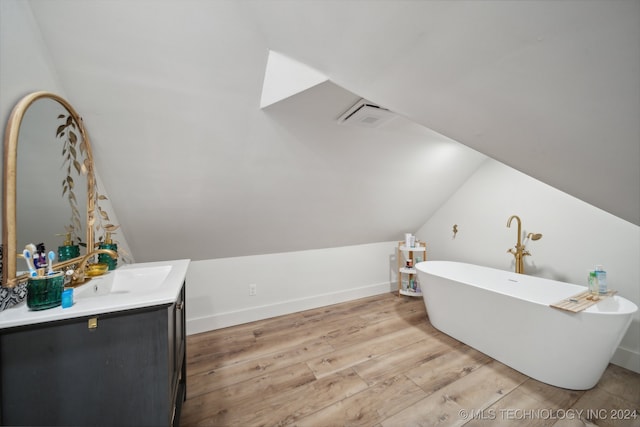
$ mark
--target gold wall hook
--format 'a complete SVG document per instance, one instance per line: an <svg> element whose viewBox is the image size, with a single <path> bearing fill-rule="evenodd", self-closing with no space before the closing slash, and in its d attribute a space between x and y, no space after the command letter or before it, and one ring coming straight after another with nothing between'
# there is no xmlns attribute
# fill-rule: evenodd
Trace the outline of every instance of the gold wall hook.
<svg viewBox="0 0 640 427"><path fill-rule="evenodd" d="M453 237L455 240L456 235L458 231L458 225L456 224L454 224L452 229L453 233Z"/></svg>

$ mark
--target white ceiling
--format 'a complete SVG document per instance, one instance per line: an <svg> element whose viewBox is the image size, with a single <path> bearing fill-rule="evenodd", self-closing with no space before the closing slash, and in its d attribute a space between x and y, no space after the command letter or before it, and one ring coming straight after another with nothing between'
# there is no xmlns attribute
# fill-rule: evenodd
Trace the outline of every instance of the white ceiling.
<svg viewBox="0 0 640 427"><path fill-rule="evenodd" d="M306 249L391 240L417 229L476 169L487 155L637 225L640 219L640 1L365 1L137 1L30 0L30 5L66 97L84 117L92 139L96 162L136 260L184 258L201 259ZM329 77L329 81L262 110L258 107L269 49L303 62ZM360 129L336 124L335 119L361 97L404 115L380 129Z"/></svg>

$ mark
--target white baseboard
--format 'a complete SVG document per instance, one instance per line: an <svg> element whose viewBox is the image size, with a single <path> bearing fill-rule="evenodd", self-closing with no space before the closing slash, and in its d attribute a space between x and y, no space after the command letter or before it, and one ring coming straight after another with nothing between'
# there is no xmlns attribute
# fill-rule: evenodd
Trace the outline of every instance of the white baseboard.
<svg viewBox="0 0 640 427"><path fill-rule="evenodd" d="M612 363L640 374L640 354L624 348L622 347L618 347L613 356L610 363Z"/></svg>
<svg viewBox="0 0 640 427"><path fill-rule="evenodd" d="M187 318L186 323L187 335L190 335L255 321L321 307L390 292L395 288L395 283L386 282L333 293L316 295L300 299L286 301L268 305L252 307L236 311L213 314L209 316L191 319Z"/></svg>

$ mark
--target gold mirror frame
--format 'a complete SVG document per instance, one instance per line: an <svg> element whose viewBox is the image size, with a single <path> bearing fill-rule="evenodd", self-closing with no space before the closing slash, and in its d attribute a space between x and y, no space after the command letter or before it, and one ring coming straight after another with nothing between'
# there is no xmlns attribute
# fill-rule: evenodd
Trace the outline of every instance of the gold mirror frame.
<svg viewBox="0 0 640 427"><path fill-rule="evenodd" d="M29 106L39 99L50 99L59 103L68 111L77 126L85 145L85 157L84 164L87 174L87 222L85 226L87 251L93 250L94 244L94 233L93 228L96 198L96 190L93 160L90 141L83 123L82 119L71 105L66 100L55 94L45 91L32 93L22 98L13 109L7 123L4 140L3 215L2 241L3 245L2 258L3 256L2 286L11 288L28 279L27 273L16 277L17 271L16 186L17 150L20 127L24 116ZM54 264L54 268L62 269L78 262L82 257L78 257L63 262Z"/></svg>

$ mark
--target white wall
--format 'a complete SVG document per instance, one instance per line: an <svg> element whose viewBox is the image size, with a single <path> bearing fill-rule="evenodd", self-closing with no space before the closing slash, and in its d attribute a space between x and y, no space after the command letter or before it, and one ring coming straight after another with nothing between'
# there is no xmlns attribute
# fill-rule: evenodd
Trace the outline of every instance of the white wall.
<svg viewBox="0 0 640 427"><path fill-rule="evenodd" d="M324 249L197 261L191 262L187 275L187 333L191 334L346 301L387 292L396 287L394 267L396 262L395 253L397 241ZM256 296L249 296L249 284L257 284Z"/></svg>
<svg viewBox="0 0 640 427"><path fill-rule="evenodd" d="M8 0L1 0L0 5L0 50L2 59L0 64L0 120L5 124L13 107L21 98L29 93L40 90L45 90L57 93L65 97L48 53L42 40L40 32L35 22L29 5L26 1Z"/></svg>
<svg viewBox="0 0 640 427"><path fill-rule="evenodd" d="M587 272L597 264L602 264L607 272L608 284L622 296L640 306L640 227L620 219L493 160L489 159L416 233L419 239L426 240L429 259L463 261L508 270L514 270L514 257L505 251L516 244L517 224L513 221L510 228L506 227L507 219L514 214L521 218L524 235L531 232L544 234L541 240L528 242L526 246L532 255L525 258L525 273L586 286ZM612 361L640 373L640 313L636 313L631 325ZM452 227L456 223L458 227L457 237L453 238Z"/></svg>

